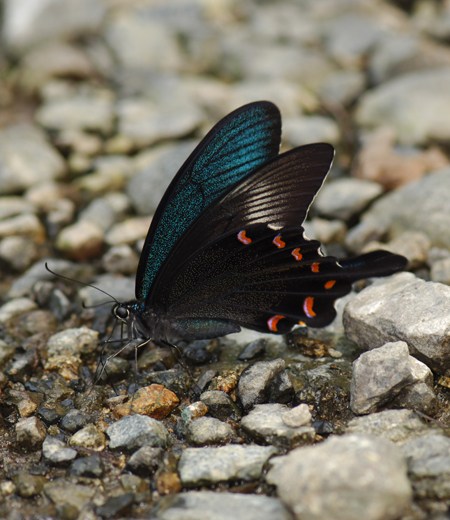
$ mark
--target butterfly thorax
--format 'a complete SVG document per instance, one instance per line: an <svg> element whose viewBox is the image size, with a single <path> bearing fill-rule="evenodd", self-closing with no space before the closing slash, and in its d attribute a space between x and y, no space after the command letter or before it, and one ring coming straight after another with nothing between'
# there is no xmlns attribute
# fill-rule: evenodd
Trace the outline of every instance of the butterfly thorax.
<svg viewBox="0 0 450 520"><path fill-rule="evenodd" d="M128 341L132 341L138 338L153 339L165 339L169 328L170 328L165 318L164 313L155 311L152 307L146 307L145 300L141 299L116 304L112 309L112 313L114 317L118 322L122 323L127 327Z"/></svg>

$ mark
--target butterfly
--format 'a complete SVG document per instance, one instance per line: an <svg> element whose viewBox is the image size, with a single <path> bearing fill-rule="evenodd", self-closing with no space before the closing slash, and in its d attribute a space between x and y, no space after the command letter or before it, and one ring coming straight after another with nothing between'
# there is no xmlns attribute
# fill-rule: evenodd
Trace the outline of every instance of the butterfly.
<svg viewBox="0 0 450 520"><path fill-rule="evenodd" d="M272 102L258 101L238 108L215 125L194 150L175 176L161 200L152 220L142 251L136 275L135 300L116 304L112 310L113 315L127 330L129 342L141 338L141 346L154 339L167 344L170 337L188 340L209 339L240 331L244 327L262 332L285 334L295 326L324 327L336 317L335 300L349 293L353 282L363 278L389 275L406 268L407 258L384 251L376 251L339 263L335 257L322 255L319 241L306 239L302 225L311 204L330 169L334 154L333 146L323 143L305 145L279 155L281 136L281 114Z"/></svg>

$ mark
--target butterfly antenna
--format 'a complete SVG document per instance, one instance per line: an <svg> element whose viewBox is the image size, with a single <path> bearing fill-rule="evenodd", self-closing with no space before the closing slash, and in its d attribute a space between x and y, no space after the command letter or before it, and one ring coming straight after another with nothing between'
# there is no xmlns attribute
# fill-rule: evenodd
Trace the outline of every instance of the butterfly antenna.
<svg viewBox="0 0 450 520"><path fill-rule="evenodd" d="M48 263L46 261L45 266L46 270L55 276L65 280L77 283L81 285L93 288L106 295L110 298L111 298L112 302L119 304L119 301L110 294L92 284L80 281L60 274L55 272L48 267ZM86 308L90 308L95 306L91 306L89 307L84 307ZM111 302L107 302L105 303L109 303Z"/></svg>

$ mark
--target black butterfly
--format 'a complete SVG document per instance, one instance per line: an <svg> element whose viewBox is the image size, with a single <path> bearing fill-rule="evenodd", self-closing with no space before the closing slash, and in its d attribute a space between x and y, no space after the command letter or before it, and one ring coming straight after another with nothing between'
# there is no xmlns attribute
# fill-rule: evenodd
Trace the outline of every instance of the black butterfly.
<svg viewBox="0 0 450 520"><path fill-rule="evenodd" d="M352 283L361 278L390 275L405 268L407 261L404 257L384 251L377 251L338 263L337 258L322 256L319 242L304 238L302 225L309 207L330 169L334 153L332 145L321 143L302 146L278 156L281 134L281 116L276 106L269 102L259 101L239 108L220 121L200 143L178 172L165 193L155 213L142 251L136 278L136 300L115 305L112 312L115 318L127 326L129 342L142 337L142 345L153 339L167 343L167 338L173 336L189 340L212 338L239 331L241 326L263 332L286 333L299 324L322 328L335 318L334 301L350 292Z"/></svg>

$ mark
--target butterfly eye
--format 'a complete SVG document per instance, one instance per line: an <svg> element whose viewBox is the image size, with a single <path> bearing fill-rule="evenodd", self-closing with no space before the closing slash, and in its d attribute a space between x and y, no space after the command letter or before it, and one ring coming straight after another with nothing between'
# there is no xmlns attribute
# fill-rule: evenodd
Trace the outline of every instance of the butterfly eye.
<svg viewBox="0 0 450 520"><path fill-rule="evenodd" d="M128 318L130 313L129 314L129 310L125 307L121 306L117 306L114 310L114 314L116 318L124 320Z"/></svg>

